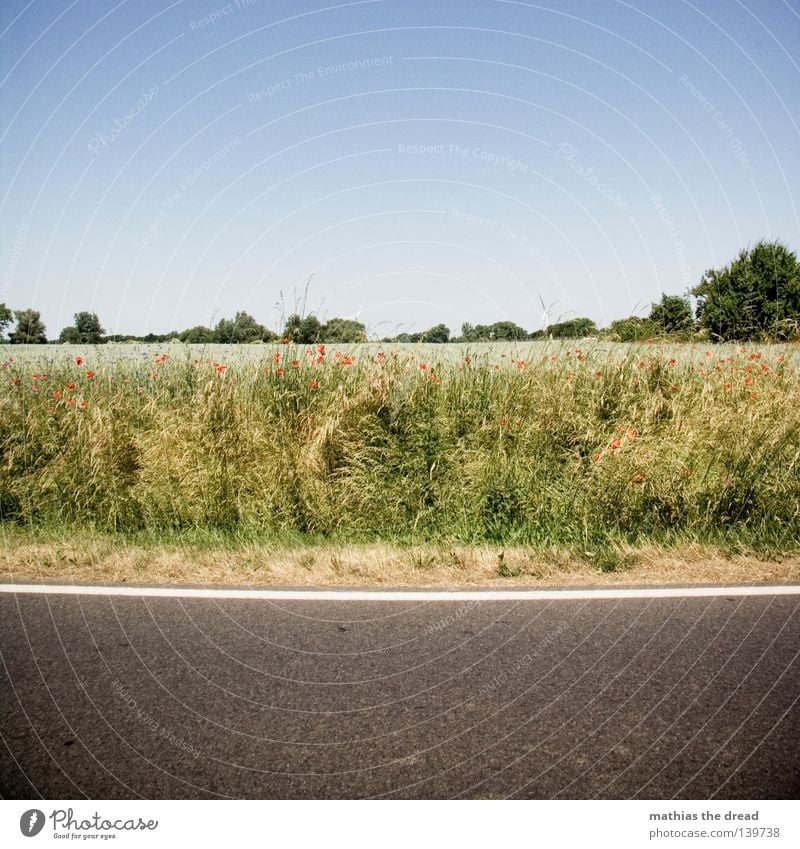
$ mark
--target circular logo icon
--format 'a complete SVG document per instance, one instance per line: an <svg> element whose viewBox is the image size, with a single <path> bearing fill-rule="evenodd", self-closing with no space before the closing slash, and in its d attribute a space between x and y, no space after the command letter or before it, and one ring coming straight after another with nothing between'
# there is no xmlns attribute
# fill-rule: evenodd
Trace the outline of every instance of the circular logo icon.
<svg viewBox="0 0 800 849"><path fill-rule="evenodd" d="M22 814L20 821L20 829L23 835L30 837L36 836L43 829L45 822L45 815L41 810L35 809L31 809Z"/></svg>

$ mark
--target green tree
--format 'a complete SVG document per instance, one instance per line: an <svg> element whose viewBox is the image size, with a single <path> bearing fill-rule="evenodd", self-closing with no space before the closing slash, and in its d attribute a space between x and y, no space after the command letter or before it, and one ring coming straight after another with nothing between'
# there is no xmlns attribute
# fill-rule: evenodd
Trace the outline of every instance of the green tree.
<svg viewBox="0 0 800 849"><path fill-rule="evenodd" d="M2 339L6 328L13 320L13 315L11 310L7 307L5 303L0 303L0 339Z"/></svg>
<svg viewBox="0 0 800 849"><path fill-rule="evenodd" d="M666 334L686 333L694 328L694 321L690 304L687 299L674 295L662 294L661 300L657 303L653 304L649 318L650 322L658 328L659 332Z"/></svg>
<svg viewBox="0 0 800 849"><path fill-rule="evenodd" d="M13 344L44 344L47 342L45 326L41 320L40 312L32 309L14 311L14 316L17 323L16 327L9 335L9 341Z"/></svg>
<svg viewBox="0 0 800 849"><path fill-rule="evenodd" d="M181 332L179 336L180 341L190 344L204 344L216 342L218 338L216 331L203 325L190 328Z"/></svg>
<svg viewBox="0 0 800 849"><path fill-rule="evenodd" d="M749 250L742 250L736 259L722 268L708 270L692 292L698 299L696 314L701 326L709 331L713 338L723 341L729 340L786 339L797 333L800 322L800 265L795 254L781 243L762 240Z"/></svg>
<svg viewBox="0 0 800 849"><path fill-rule="evenodd" d="M511 321L500 321L489 326L489 337L496 340L513 341L528 339L528 332L523 328Z"/></svg>
<svg viewBox="0 0 800 849"><path fill-rule="evenodd" d="M75 326L79 333L81 338L81 342L85 344L99 344L105 332L96 313L84 312L80 312L74 315L74 320Z"/></svg>
<svg viewBox="0 0 800 849"><path fill-rule="evenodd" d="M74 324L63 329L59 336L59 343L78 344L100 344L103 340L104 330L96 313L84 312L74 314Z"/></svg>
<svg viewBox="0 0 800 849"><path fill-rule="evenodd" d="M320 335L323 342L334 344L353 343L367 342L367 336L364 324L353 319L332 318L322 326Z"/></svg>
<svg viewBox="0 0 800 849"><path fill-rule="evenodd" d="M556 338L580 338L597 335L599 331L593 320L585 317L580 317L566 321L550 325L546 329L546 335Z"/></svg>
<svg viewBox="0 0 800 849"><path fill-rule="evenodd" d="M289 316L286 322L284 329L283 336L298 344L314 344L321 341L321 337L322 325L313 313L303 318L296 313Z"/></svg>
<svg viewBox="0 0 800 849"><path fill-rule="evenodd" d="M529 338L528 331L511 321L501 321L488 325L479 324L474 326L468 323L462 324L462 333L461 340L467 342L491 341L495 340L510 341L521 340Z"/></svg>
<svg viewBox="0 0 800 849"><path fill-rule="evenodd" d="M81 343L80 331L75 326L70 325L61 330L58 341L61 344L67 344L76 345Z"/></svg>
<svg viewBox="0 0 800 849"><path fill-rule="evenodd" d="M447 343L449 340L451 330L445 325L441 323L424 331L420 335L420 341L431 343Z"/></svg>
<svg viewBox="0 0 800 849"><path fill-rule="evenodd" d="M609 332L614 339L623 342L630 342L653 338L658 334L659 330L658 326L649 318L644 318L636 316L630 316L630 317L613 321L610 326Z"/></svg>
<svg viewBox="0 0 800 849"><path fill-rule="evenodd" d="M215 329L216 341L227 344L244 344L262 340L267 331L255 318L246 312L241 311L236 313L234 319L221 319Z"/></svg>

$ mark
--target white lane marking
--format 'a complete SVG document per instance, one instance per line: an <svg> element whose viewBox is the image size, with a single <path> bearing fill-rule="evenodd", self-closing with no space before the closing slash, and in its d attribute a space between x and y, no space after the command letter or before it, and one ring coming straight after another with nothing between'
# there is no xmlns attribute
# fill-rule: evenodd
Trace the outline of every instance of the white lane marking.
<svg viewBox="0 0 800 849"><path fill-rule="evenodd" d="M513 590L478 589L474 590L388 590L238 589L174 587L20 584L0 584L0 593L13 594L104 596L119 597L177 598L290 601L403 601L410 602L475 600L484 601L513 601L670 598L800 595L800 584L788 585L754 585L626 588Z"/></svg>

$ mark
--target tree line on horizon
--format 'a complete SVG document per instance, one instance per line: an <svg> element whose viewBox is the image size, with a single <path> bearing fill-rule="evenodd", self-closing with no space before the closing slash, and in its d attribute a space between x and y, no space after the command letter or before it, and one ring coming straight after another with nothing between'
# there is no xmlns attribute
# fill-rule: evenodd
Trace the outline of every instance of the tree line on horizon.
<svg viewBox="0 0 800 849"><path fill-rule="evenodd" d="M511 321L500 321L488 325L463 323L460 336L454 336L443 323L417 333L403 333L380 340L389 343L421 342L428 343L510 341L580 338L598 336L615 341L627 342L663 338L686 340L699 336L714 341L783 341L800 339L800 265L795 254L780 242L759 241L752 249L742 250L736 259L721 269L710 269L686 296L663 294L659 302L652 304L648 317L632 316L614 321L602 331L591 318L579 317L554 323L532 333ZM366 326L355 319L335 317L323 322L314 315L291 314L279 335L242 310L231 319L221 319L214 328L198 326L165 334L128 335L106 334L96 313L85 311L75 313L73 324L62 329L57 340L48 340L40 312L34 309L12 310L0 302L0 341L7 327L16 322L7 339L10 344L100 344L110 342L158 343L176 341L192 344L243 344L284 341L299 344L344 344L368 342ZM687 295L698 298L694 315Z"/></svg>

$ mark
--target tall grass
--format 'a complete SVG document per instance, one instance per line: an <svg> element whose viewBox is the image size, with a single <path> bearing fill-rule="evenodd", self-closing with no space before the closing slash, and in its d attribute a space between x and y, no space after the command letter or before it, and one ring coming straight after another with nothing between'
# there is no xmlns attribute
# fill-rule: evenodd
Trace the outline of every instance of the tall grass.
<svg viewBox="0 0 800 849"><path fill-rule="evenodd" d="M800 528L800 384L795 357L785 347L696 349L632 346L555 346L542 343L518 348L412 347L382 351L376 346L354 346L343 352L291 346L203 350L171 345L167 354L107 347L79 352L62 348L7 350L0 378L0 515L5 522L157 534L196 530L271 539L328 538L344 541L499 543L589 548L615 543L717 542L779 551L797 547Z"/></svg>

